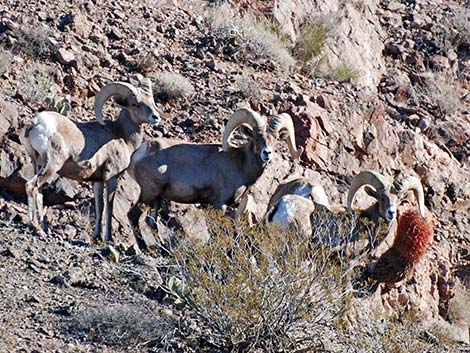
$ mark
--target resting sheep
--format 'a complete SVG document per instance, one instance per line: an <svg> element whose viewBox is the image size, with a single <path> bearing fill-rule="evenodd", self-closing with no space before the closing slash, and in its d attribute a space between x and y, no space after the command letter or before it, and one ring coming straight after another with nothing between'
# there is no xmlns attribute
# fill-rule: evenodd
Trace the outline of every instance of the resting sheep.
<svg viewBox="0 0 470 353"><path fill-rule="evenodd" d="M366 217L378 224L380 218L385 219L388 223L393 221L397 218L398 207L405 199L408 192L412 191L417 201L417 206L421 217L425 217L424 194L422 185L418 177L410 176L405 176L390 183L382 174L370 170L366 170L359 173L353 180L347 196L347 205L348 209L352 209L354 198L358 190L365 185L365 190L368 195L378 200L367 209L360 212L362 217Z"/></svg>
<svg viewBox="0 0 470 353"><path fill-rule="evenodd" d="M286 183L280 184L270 199L267 210L266 217L266 225L270 225L275 224L282 227L294 226L299 230L308 234L312 233L311 221L310 218L316 207L320 205L328 209L330 208L329 202L326 194L322 186L306 178L296 178Z"/></svg>
<svg viewBox="0 0 470 353"><path fill-rule="evenodd" d="M182 203L198 203L214 205L218 209L223 209L242 195L244 191L260 177L273 154L273 146L277 138L285 140L292 156L297 160L303 152L296 149L293 123L290 116L285 113L273 117L269 123L257 113L247 108L236 111L229 119L224 131L222 144L201 144L187 143L180 140L159 139L152 142L145 142L132 156L129 172L140 186L141 190L139 201L151 204L158 210L161 198ZM249 141L238 147L232 146L229 141L235 129L241 125L250 137Z"/></svg>
<svg viewBox="0 0 470 353"><path fill-rule="evenodd" d="M113 188L118 175L128 167L132 153L141 145L143 135L141 123L158 124L160 119L154 102L150 80L139 76L139 88L125 82L113 82L102 88L95 98L94 107L97 121L89 122L75 122L55 112L45 111L37 114L30 125L24 127L20 138L33 162L35 174L26 184L30 223L38 230L45 230L44 214L41 187L52 180L55 173L75 180L93 182L96 211L95 238L102 233L101 225L103 206L105 210L105 229L104 240L110 240L111 203L108 194ZM103 120L102 110L105 102L113 96L122 109L116 121Z"/></svg>

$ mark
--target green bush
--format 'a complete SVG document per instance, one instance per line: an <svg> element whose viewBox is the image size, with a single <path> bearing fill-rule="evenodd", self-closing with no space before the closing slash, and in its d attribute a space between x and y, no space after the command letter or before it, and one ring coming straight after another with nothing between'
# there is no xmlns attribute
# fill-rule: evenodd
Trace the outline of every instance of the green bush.
<svg viewBox="0 0 470 353"><path fill-rule="evenodd" d="M346 65L342 64L332 68L331 77L333 79L340 82L352 82L358 79L358 71Z"/></svg>
<svg viewBox="0 0 470 353"><path fill-rule="evenodd" d="M320 22L312 21L314 22L306 22L302 27L296 45L296 52L297 56L302 62L306 63L313 59L313 58L321 56L323 51L329 30L327 26Z"/></svg>

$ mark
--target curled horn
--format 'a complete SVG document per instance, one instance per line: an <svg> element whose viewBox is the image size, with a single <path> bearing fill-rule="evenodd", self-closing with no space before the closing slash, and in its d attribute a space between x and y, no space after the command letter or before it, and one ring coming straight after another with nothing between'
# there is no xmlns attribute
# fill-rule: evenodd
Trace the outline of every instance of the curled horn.
<svg viewBox="0 0 470 353"><path fill-rule="evenodd" d="M352 181L351 186L348 193L347 202L348 209L352 209L352 204L356 193L358 189L364 185L369 185L373 186L376 190L380 189L384 189L387 187L388 183L383 175L379 173L370 170L366 170L359 173Z"/></svg>
<svg viewBox="0 0 470 353"><path fill-rule="evenodd" d="M94 107L96 120L102 125L106 125L103 119L102 110L104 105L107 100L113 96L117 96L121 97L125 99L127 97L131 94L137 95L137 88L132 85L128 83L122 82L115 82L107 85L101 89L98 93L95 98Z"/></svg>
<svg viewBox="0 0 470 353"><path fill-rule="evenodd" d="M303 148L297 149L295 141L295 133L293 124L292 119L290 115L286 113L282 113L273 117L270 121L268 125L271 133L275 133L279 135L281 139L285 140L291 154L294 159L299 160L301 155L303 152Z"/></svg>
<svg viewBox="0 0 470 353"><path fill-rule="evenodd" d="M420 213L421 217L425 217L424 197L424 193L422 184L419 178L414 176L407 176L395 181L392 187L392 192L396 194L401 198L406 195L407 192L412 191L417 201L417 205L419 213Z"/></svg>
<svg viewBox="0 0 470 353"><path fill-rule="evenodd" d="M233 113L227 122L224 132L222 144L224 152L228 150L230 137L235 129L242 124L246 124L253 128L253 130L258 131L264 131L266 125L264 120L259 114L252 110L248 108L242 108Z"/></svg>

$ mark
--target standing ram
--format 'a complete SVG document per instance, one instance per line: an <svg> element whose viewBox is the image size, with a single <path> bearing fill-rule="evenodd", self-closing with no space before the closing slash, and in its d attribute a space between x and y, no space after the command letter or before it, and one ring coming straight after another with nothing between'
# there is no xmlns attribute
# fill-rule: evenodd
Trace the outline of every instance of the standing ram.
<svg viewBox="0 0 470 353"><path fill-rule="evenodd" d="M92 181L93 185L96 210L96 221L94 234L95 238L102 233L102 214L105 209L105 227L104 240L110 240L112 204L109 195L115 184L117 176L128 167L132 154L142 143L143 134L141 125L145 123L158 124L160 120L153 98L150 79L139 77L139 87L123 82L111 83L102 88L95 98L94 107L97 121L89 122L75 122L60 114L47 111L39 113L33 120L32 124L24 127L20 138L33 162L35 174L26 184L30 223L38 230L45 230L43 200L40 187L52 180L55 174L80 181ZM103 120L102 108L111 96L123 108L115 121Z"/></svg>
<svg viewBox="0 0 470 353"><path fill-rule="evenodd" d="M293 158L299 160L302 150L296 150L293 122L291 118L286 112L273 117L268 124L265 118L248 108L237 110L229 119L224 131L222 144L197 144L184 142L180 140L159 139L155 141L144 143L133 155L129 171L140 186L140 196L139 201L147 203L159 209L161 198L182 203L198 203L214 205L218 209L223 209L238 198L243 192L259 178L273 155L273 146L278 138L285 140ZM230 139L235 129L242 125L246 134L250 137L249 141L238 147L230 145Z"/></svg>

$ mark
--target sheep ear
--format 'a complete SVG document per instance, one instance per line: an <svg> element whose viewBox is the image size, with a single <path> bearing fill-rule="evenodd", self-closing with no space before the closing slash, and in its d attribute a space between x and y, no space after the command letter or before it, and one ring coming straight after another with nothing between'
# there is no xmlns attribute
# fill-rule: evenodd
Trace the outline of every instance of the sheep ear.
<svg viewBox="0 0 470 353"><path fill-rule="evenodd" d="M377 199L377 195L376 191L372 188L368 186L364 186L366 187L364 189L367 194L372 197Z"/></svg>

